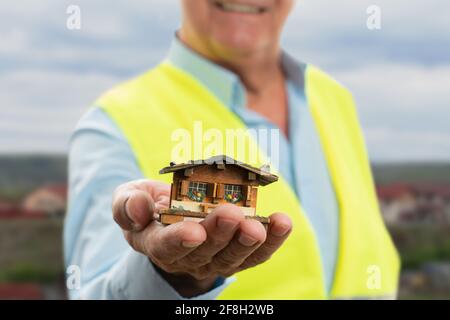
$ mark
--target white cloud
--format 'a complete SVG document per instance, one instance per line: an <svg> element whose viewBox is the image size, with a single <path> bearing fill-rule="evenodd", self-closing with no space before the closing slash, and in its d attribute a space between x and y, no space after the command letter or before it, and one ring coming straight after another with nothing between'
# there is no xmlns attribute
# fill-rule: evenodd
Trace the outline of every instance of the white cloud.
<svg viewBox="0 0 450 320"><path fill-rule="evenodd" d="M380 65L367 65L363 67L344 71L336 72L336 77L342 82L349 85L352 90L356 92L359 98L368 102L370 108L376 107L376 111L395 111L407 113L428 113L431 111L440 112L447 112L450 119L450 96L449 92L450 74L450 65L437 67L406 64L405 65L395 64L384 64Z"/></svg>
<svg viewBox="0 0 450 320"><path fill-rule="evenodd" d="M108 75L92 73L81 73L62 71L28 70L8 73L0 75L0 98L2 102L0 110L0 152L46 151L61 152L66 150L69 137L81 115L92 105L99 94L119 82L118 78Z"/></svg>
<svg viewBox="0 0 450 320"><path fill-rule="evenodd" d="M64 151L69 134L80 115L99 94L114 84L149 68L164 57L179 21L179 0L120 0L116 1L66 0L30 0L24 1L2 0L0 4L0 91L0 152L15 151ZM349 87L356 97L371 156L375 160L392 159L449 159L450 107L450 96L447 92L450 81L450 24L443 0L377 0L382 12L382 30L370 32L366 27L366 8L374 3L370 0L301 0L297 5L289 21L283 40L285 47L299 59L319 65ZM72 4L80 5L82 17L82 29L78 31L66 30L66 7Z"/></svg>
<svg viewBox="0 0 450 320"><path fill-rule="evenodd" d="M428 1L418 0L379 0L375 2L368 0L348 0L340 1L318 0L299 1L293 14L288 24L284 39L287 47L300 58L327 68L347 68L354 65L363 65L367 63L375 63L412 61L416 63L427 64L450 63L450 19L448 19L449 8L447 3L443 0L432 0ZM381 30L371 31L366 27L367 15L366 10L368 5L377 4L381 9Z"/></svg>
<svg viewBox="0 0 450 320"><path fill-rule="evenodd" d="M417 160L450 159L450 96L449 92L450 74L450 65L439 67L428 67L412 65L384 64L382 65L370 65L355 69L337 72L333 75L346 85L353 92L358 105L358 110L366 135L371 156L376 160Z"/></svg>
<svg viewBox="0 0 450 320"><path fill-rule="evenodd" d="M407 120L409 123L403 123L405 127L420 129L426 127L435 129L450 130L450 99L448 83L450 83L450 65L439 67L428 67L413 65L386 65L371 65L355 69L332 73L335 77L345 84L353 92L365 122L366 124L387 122L391 120ZM439 120L446 121L441 124Z"/></svg>
<svg viewBox="0 0 450 320"><path fill-rule="evenodd" d="M435 131L431 129L425 132L407 131L395 130L397 129L380 127L378 128L370 128L366 130L367 142L370 147L369 154L374 161L379 161L383 162L390 161L446 161L450 160L450 132Z"/></svg>
<svg viewBox="0 0 450 320"><path fill-rule="evenodd" d="M3 39L0 42L0 54L17 54L25 50L29 42L28 37L25 31L17 28L15 28L8 30L0 31L0 39Z"/></svg>

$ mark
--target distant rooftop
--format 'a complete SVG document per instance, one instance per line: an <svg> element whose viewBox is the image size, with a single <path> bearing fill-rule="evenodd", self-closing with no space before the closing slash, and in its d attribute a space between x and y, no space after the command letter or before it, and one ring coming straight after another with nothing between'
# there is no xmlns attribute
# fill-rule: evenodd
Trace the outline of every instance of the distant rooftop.
<svg viewBox="0 0 450 320"><path fill-rule="evenodd" d="M390 199L399 197L406 194L417 195L419 194L424 195L435 195L440 196L444 198L450 198L450 185L443 184L423 183L391 183L393 184L381 185L377 185L377 193L380 198L385 199Z"/></svg>

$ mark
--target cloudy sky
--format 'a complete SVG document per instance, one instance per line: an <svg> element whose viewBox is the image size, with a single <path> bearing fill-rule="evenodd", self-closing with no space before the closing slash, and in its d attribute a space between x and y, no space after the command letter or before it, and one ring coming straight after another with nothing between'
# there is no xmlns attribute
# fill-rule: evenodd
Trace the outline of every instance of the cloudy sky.
<svg viewBox="0 0 450 320"><path fill-rule="evenodd" d="M165 56L172 37L179 24L179 0L1 0L0 8L0 153L38 153L66 152L70 133L80 116L98 95L111 86L152 67ZM297 0L297 6L288 23L283 40L285 49L301 60L321 67L351 89L355 96L371 159L375 161L417 161L450 160L450 4L444 0L370 0ZM369 30L366 25L368 6L375 4L381 8L381 30ZM78 5L81 10L81 30L69 30L66 26L68 15L65 10L71 5Z"/></svg>

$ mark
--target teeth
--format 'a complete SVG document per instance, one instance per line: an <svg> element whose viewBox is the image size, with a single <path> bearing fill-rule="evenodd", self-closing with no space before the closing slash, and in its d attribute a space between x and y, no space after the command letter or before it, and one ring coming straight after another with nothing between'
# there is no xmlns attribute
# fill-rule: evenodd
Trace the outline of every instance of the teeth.
<svg viewBox="0 0 450 320"><path fill-rule="evenodd" d="M263 13L266 9L262 8L249 5L234 3L216 1L215 4L220 8L226 11L233 12L244 13L255 14L259 13Z"/></svg>

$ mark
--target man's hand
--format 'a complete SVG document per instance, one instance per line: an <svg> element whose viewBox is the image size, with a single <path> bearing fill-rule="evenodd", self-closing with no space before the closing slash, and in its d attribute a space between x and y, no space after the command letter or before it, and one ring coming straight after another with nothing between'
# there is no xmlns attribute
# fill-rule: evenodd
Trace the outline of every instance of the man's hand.
<svg viewBox="0 0 450 320"><path fill-rule="evenodd" d="M135 250L147 256L156 267L164 278L183 296L189 297L201 294L209 290L219 276L228 277L239 271L255 266L269 259L287 238L291 230L291 221L288 216L278 213L270 215L270 224L267 232L260 222L250 219L245 219L242 212L237 206L229 204L219 206L200 223L186 221L164 226L155 220L155 215L159 209L168 207L169 203L170 189L169 185L159 182L147 180L138 180L119 186L114 193L113 202L113 217L122 229L127 240L131 246Z"/></svg>

